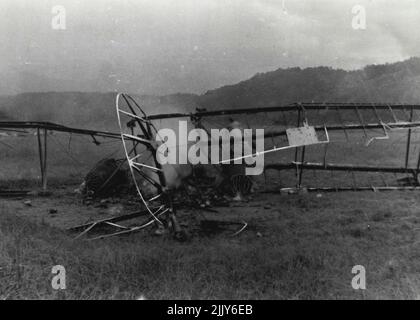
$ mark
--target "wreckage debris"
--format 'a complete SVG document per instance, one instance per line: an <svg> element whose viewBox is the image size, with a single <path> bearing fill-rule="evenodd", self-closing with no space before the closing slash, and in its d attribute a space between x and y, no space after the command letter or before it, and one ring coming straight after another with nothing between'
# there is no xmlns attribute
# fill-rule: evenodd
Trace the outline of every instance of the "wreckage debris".
<svg viewBox="0 0 420 320"><path fill-rule="evenodd" d="M205 219L207 220L202 220L200 223L200 227L202 231L203 232L208 235L211 235L220 233L223 231L231 231L231 226L240 225L240 227L237 231L233 232L230 236L236 236L238 235L247 228L248 224L244 221L231 221L213 220Z"/></svg>
<svg viewBox="0 0 420 320"><path fill-rule="evenodd" d="M21 190L0 190L0 197L17 198L18 198L30 195L29 194L29 191Z"/></svg>
<svg viewBox="0 0 420 320"><path fill-rule="evenodd" d="M93 197L106 196L112 194L118 193L122 188L127 187L128 184L127 171L122 168L125 160L116 160L112 158L106 158L108 159L103 159L97 163L91 171L89 171L79 189L82 194L88 195Z"/></svg>

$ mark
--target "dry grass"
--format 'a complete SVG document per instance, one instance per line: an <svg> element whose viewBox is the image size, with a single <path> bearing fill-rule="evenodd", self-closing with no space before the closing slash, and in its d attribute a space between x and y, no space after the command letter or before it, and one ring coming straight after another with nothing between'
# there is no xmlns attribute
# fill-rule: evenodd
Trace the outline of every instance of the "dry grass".
<svg viewBox="0 0 420 320"><path fill-rule="evenodd" d="M74 241L61 230L16 216L12 211L13 206L3 204L0 208L0 298L51 299L57 298L78 299L135 299L142 295L149 299L360 299L368 298L413 299L420 297L419 214L420 201L415 193L396 193L364 193L332 194L319 198L311 194L270 197L271 208L265 209L259 203L268 203L262 195L254 200L255 207L231 208L230 213L239 210L242 217L248 220L252 227L235 239L223 234L210 237L194 237L189 243L179 243L167 238L152 237L148 232L95 242ZM59 294L51 288L51 267L57 264L65 265L67 273L67 289ZM367 272L367 291L356 291L351 288L351 267L357 264L365 265ZM259 231L263 237L256 236Z"/></svg>

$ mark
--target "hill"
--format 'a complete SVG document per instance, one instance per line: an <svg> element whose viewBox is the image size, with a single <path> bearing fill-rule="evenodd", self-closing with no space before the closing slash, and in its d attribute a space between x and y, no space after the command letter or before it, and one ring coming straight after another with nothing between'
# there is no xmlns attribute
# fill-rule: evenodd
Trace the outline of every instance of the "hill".
<svg viewBox="0 0 420 320"><path fill-rule="evenodd" d="M377 65L370 65L360 70L348 71L326 67L308 68L304 69L298 68L280 69L266 73L258 74L247 80L234 85L227 86L207 92L199 98L199 103L203 106L209 108L225 108L256 107L286 104L297 102L323 101L346 102L391 102L420 103L420 58L412 58L405 61L391 64Z"/></svg>
<svg viewBox="0 0 420 320"><path fill-rule="evenodd" d="M115 109L115 103L116 93L54 92L46 93L25 93L14 96L0 97L0 119L7 119L23 121L49 121L70 126L82 128L98 129L112 131L117 129L117 125ZM176 94L162 97L154 96L134 96L141 104L146 112L150 114L160 112L184 111L188 109L195 109L195 96L187 94Z"/></svg>
<svg viewBox="0 0 420 320"><path fill-rule="evenodd" d="M404 61L390 64L378 65L370 65L360 70L349 71L325 67L280 69L270 72L258 74L247 80L234 84L211 90L200 96L189 94L177 94L165 96L154 96L148 95L136 96L148 114L194 110L198 106L210 109L269 106L287 104L300 101L305 102L315 101L358 102L420 103L420 58L411 58ZM0 119L10 118L16 120L51 121L66 125L87 128L116 130L115 107L115 93L79 92L48 92L46 93L25 93L12 96L0 97Z"/></svg>

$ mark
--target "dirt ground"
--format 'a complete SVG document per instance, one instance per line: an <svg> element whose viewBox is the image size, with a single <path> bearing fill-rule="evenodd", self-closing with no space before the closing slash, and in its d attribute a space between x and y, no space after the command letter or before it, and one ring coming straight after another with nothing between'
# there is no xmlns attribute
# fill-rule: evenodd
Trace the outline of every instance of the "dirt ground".
<svg viewBox="0 0 420 320"><path fill-rule="evenodd" d="M339 218L343 213L349 212L355 214L354 219L360 221L360 227L364 227L368 230L376 227L381 222L395 223L400 220L416 225L420 220L420 216L417 211L420 206L420 199L416 191L350 192L309 193L304 191L297 194L256 192L242 201L227 201L222 204L212 203L199 209L186 206L177 210L177 214L186 226L188 221L197 217L201 219L216 219L240 221L247 221L254 228L263 230L292 215L302 218L310 216L322 218L328 215L335 219ZM2 205L15 214L37 223L44 223L60 229L65 229L93 221L119 216L137 211L140 207L138 199L134 196L130 198L113 197L101 199L87 200L75 192L77 185L55 187L45 195L32 195L9 198L2 198ZM415 236L418 243L420 233ZM413 214L406 217L407 211Z"/></svg>

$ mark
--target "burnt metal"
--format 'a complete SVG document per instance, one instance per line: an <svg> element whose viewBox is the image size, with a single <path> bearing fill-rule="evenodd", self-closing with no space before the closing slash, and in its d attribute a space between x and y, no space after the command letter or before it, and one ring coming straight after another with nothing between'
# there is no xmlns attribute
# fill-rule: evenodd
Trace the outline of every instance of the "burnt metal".
<svg viewBox="0 0 420 320"><path fill-rule="evenodd" d="M47 147L48 137L48 132L51 131L63 132L67 133L92 136L93 142L98 145L100 144L95 137L99 137L111 139L120 139L120 134L110 132L81 129L69 127L49 122L18 121L0 121L0 130L22 132L21 129L36 129L41 175L41 182L43 191L47 190L47 157L48 151Z"/></svg>
<svg viewBox="0 0 420 320"><path fill-rule="evenodd" d="M395 122L399 122L393 111L394 110L403 110L411 107L414 110L420 110L420 105L402 104L393 104L393 105L382 103L295 103L293 104L269 107L249 108L228 109L209 111L200 111L192 113L170 113L150 115L145 117L145 120L155 120L175 118L190 117L193 115L199 117L207 117L240 114L252 114L268 112L293 111L302 110L302 106L306 111L315 110L332 110L336 109L341 110L355 110L355 105L360 110L372 110L374 106L378 110L391 110Z"/></svg>
<svg viewBox="0 0 420 320"><path fill-rule="evenodd" d="M269 164L265 166L265 170L275 169L276 170L280 170L293 169L302 167L306 169L315 170L338 171L346 171L369 172L395 173L400 173L417 174L418 170L417 168L395 167L368 166L344 164L317 163L305 162L307 163L297 162L292 162L290 163L285 163Z"/></svg>
<svg viewBox="0 0 420 320"><path fill-rule="evenodd" d="M120 134L111 132L91 130L69 127L49 122L44 122L22 121L0 121L0 129L42 129L52 131L71 133L85 135L108 138L120 139Z"/></svg>

